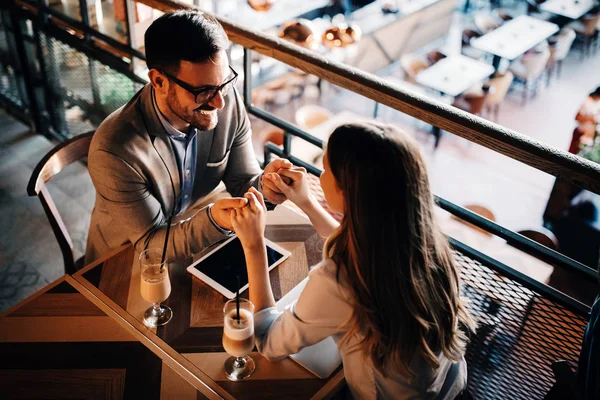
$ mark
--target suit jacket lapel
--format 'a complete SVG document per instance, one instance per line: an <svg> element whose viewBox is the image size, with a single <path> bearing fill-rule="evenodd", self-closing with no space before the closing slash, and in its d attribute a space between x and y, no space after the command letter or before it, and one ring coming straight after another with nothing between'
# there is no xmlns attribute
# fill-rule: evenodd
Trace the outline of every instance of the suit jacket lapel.
<svg viewBox="0 0 600 400"><path fill-rule="evenodd" d="M201 181L207 166L208 161L212 146L214 133L214 129L208 131L197 131L197 155L196 170L195 175L194 186L201 184Z"/></svg>
<svg viewBox="0 0 600 400"><path fill-rule="evenodd" d="M174 150L166 132L161 123L154 107L153 100L153 88L149 83L141 94L140 105L146 128L153 146L156 151L164 163L164 167L166 167L166 171L172 181L174 193L174 199L170 192L164 197L165 209L170 213L175 206L174 200L179 198L181 186L179 173L175 156Z"/></svg>

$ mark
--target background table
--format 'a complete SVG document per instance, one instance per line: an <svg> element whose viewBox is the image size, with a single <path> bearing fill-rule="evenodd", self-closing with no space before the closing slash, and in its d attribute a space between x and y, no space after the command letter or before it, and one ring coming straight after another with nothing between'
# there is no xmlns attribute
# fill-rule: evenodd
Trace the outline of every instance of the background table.
<svg viewBox="0 0 600 400"><path fill-rule="evenodd" d="M120 318L112 316L104 305L70 276L64 276L5 312L0 318L0 398L95 398L112 399L133 398L156 399L199 399L206 398L187 382L172 368L143 344L136 336L137 332L126 325Z"/></svg>
<svg viewBox="0 0 600 400"><path fill-rule="evenodd" d="M459 95L474 85L491 75L495 69L489 65L462 55L455 55L444 58L430 67L419 72L416 77L416 81L420 84L435 90L441 93L454 97Z"/></svg>
<svg viewBox="0 0 600 400"><path fill-rule="evenodd" d="M255 373L247 380L233 383L227 379L223 370L223 363L228 356L222 346L223 319L222 310L227 299L205 283L191 276L186 270L193 260L170 264L171 295L165 303L173 309L173 319L166 325L157 329L147 329L142 322L143 311L151 305L140 296L140 272L132 246L127 246L81 270L73 277L135 327L157 347L166 353L201 383L197 389L209 388L223 398L270 398L301 399L326 397L344 382L341 365L328 379L320 379L289 358L276 362L269 362L256 352L251 354L257 365ZM310 267L321 261L322 241L306 218L283 206L278 206L275 211L268 213L267 237L292 253L290 257L270 273L271 281L276 301L307 276ZM246 290L241 297L249 297Z"/></svg>
<svg viewBox="0 0 600 400"><path fill-rule="evenodd" d="M578 19L594 7L596 4L596 0L547 0L539 6L541 10L572 19Z"/></svg>
<svg viewBox="0 0 600 400"><path fill-rule="evenodd" d="M511 61L515 59L559 30L558 25L546 21L523 15L505 23L498 28L482 36L471 41L471 46L478 49L494 55L495 56L493 64L496 69L499 64L500 58L505 58Z"/></svg>

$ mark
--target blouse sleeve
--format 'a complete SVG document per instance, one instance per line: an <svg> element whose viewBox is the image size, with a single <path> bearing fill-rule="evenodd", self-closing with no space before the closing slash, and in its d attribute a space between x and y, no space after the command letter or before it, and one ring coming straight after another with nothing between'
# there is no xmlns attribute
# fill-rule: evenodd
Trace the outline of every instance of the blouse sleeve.
<svg viewBox="0 0 600 400"><path fill-rule="evenodd" d="M277 360L298 352L305 347L315 344L328 337L347 331L349 322L352 315L352 309L342 288L336 280L335 267L332 261L326 260L309 272L309 279L297 302L283 312L278 311L275 307L262 310L255 315L255 324L256 344L259 351L264 357L270 360Z"/></svg>

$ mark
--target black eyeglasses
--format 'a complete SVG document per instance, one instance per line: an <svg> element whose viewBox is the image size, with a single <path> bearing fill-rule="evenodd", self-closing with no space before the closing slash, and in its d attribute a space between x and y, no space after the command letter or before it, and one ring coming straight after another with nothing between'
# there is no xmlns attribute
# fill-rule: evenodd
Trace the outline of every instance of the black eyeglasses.
<svg viewBox="0 0 600 400"><path fill-rule="evenodd" d="M220 86L207 86L199 88L196 88L189 84L161 70L160 72L172 81L187 91L194 95L195 101L198 104L204 104L209 102L220 92L223 97L225 97L233 86L234 86L238 76L238 74L230 65L229 67L233 75L233 76Z"/></svg>

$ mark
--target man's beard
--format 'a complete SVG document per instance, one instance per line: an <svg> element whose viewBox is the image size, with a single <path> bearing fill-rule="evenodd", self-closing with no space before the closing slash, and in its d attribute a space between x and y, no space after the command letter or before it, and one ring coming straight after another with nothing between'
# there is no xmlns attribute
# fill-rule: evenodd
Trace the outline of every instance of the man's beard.
<svg viewBox="0 0 600 400"><path fill-rule="evenodd" d="M182 107L177 98L174 88L170 89L167 98L167 105L175 115L193 127L201 131L207 131L215 128L218 121L216 113L211 113L210 115L202 114L201 111L213 111L215 108L205 104L198 107L191 112L188 112Z"/></svg>

